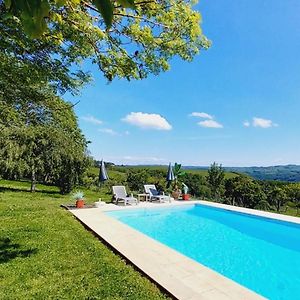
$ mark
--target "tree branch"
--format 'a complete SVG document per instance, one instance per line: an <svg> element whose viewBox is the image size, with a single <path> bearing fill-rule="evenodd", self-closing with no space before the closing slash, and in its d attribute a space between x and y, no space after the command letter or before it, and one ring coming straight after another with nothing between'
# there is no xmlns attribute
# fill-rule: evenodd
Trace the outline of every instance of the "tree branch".
<svg viewBox="0 0 300 300"><path fill-rule="evenodd" d="M152 25L160 26L166 28L170 28L170 27L164 24L155 22L148 19L147 18L135 15L131 15L120 13L114 13L114 15L118 16L122 16L128 18L138 19L143 21L147 23L154 24Z"/></svg>

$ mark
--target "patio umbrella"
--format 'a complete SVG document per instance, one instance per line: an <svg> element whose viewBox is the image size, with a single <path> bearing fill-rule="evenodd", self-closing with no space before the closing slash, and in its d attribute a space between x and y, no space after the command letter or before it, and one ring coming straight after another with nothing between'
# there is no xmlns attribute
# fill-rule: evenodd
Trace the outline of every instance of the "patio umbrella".
<svg viewBox="0 0 300 300"><path fill-rule="evenodd" d="M108 175L105 168L105 162L104 164L103 160L101 160L99 174L99 181L100 183L105 181L109 179Z"/></svg>
<svg viewBox="0 0 300 300"><path fill-rule="evenodd" d="M171 183L175 178L172 166L171 167L171 163L169 163L169 165L166 179L168 183L168 187Z"/></svg>

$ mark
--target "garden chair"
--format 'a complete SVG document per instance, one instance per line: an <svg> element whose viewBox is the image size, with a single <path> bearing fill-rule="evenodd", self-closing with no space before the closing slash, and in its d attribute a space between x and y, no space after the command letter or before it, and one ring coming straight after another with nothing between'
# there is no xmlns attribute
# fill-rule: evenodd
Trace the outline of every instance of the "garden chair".
<svg viewBox="0 0 300 300"><path fill-rule="evenodd" d="M121 202L124 202L124 205L130 204L138 204L138 201L135 197L134 198L132 193L129 197L127 194L125 186L113 186L112 188L113 192L113 196L115 201L117 205Z"/></svg>
<svg viewBox="0 0 300 300"><path fill-rule="evenodd" d="M146 194L149 194L150 201L167 202L171 202L171 200L174 199L169 196L171 195L165 195L163 192L162 196L157 190L155 185L144 185L144 189Z"/></svg>

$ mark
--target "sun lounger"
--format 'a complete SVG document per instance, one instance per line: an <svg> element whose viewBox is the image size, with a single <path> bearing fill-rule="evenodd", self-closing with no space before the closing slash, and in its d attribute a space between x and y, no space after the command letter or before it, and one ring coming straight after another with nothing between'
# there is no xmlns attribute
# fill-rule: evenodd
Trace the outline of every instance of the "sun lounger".
<svg viewBox="0 0 300 300"><path fill-rule="evenodd" d="M138 204L138 200L131 194L131 196L128 196L126 190L125 186L113 186L112 188L113 192L113 196L116 203L117 204L121 203L119 202L124 202L124 205L133 204L137 205Z"/></svg>
<svg viewBox="0 0 300 300"><path fill-rule="evenodd" d="M146 194L149 194L150 201L168 202L171 202L171 200L174 199L169 196L171 195L166 195L162 194L162 195L158 192L155 185L144 185L144 189Z"/></svg>

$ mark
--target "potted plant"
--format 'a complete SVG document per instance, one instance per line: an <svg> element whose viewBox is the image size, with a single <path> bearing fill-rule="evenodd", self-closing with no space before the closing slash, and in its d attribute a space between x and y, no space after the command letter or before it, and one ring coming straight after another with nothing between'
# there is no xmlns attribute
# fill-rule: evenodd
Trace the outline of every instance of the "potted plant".
<svg viewBox="0 0 300 300"><path fill-rule="evenodd" d="M80 191L76 191L76 192L72 194L72 199L75 200L76 200L76 208L83 208L84 206L84 193Z"/></svg>
<svg viewBox="0 0 300 300"><path fill-rule="evenodd" d="M181 168L181 164L179 164L175 163L174 166L173 170L174 174L174 189L172 193L172 197L175 199L178 199L180 197L181 193L181 189L179 187L179 180L184 174L184 173Z"/></svg>
<svg viewBox="0 0 300 300"><path fill-rule="evenodd" d="M188 193L188 186L184 183L182 183L183 186L182 191L182 199L185 200L189 200L190 196Z"/></svg>

